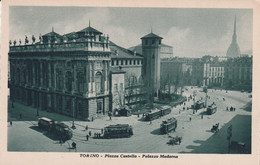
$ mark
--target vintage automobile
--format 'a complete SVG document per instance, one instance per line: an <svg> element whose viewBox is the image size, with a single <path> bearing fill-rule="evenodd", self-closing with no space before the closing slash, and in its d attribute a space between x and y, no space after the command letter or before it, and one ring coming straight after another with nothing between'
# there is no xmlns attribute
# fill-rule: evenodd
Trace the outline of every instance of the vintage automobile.
<svg viewBox="0 0 260 165"><path fill-rule="evenodd" d="M176 118L172 117L172 118L167 119L169 120L162 121L162 122L160 126L160 132L163 134L170 133L168 132L174 131L175 131L175 130L177 127L177 122Z"/></svg>
<svg viewBox="0 0 260 165"><path fill-rule="evenodd" d="M110 125L104 128L104 133L103 138L116 138L131 137L129 136L133 135L133 130L131 126L127 124L118 124L114 125Z"/></svg>
<svg viewBox="0 0 260 165"><path fill-rule="evenodd" d="M172 145L180 145L182 140L182 137L176 136L174 137L170 137L169 143L168 141L167 144Z"/></svg>
<svg viewBox="0 0 260 165"><path fill-rule="evenodd" d="M218 126L219 128L219 123L216 123L218 124L213 125L211 129L212 130L210 131L215 133L219 131L219 130Z"/></svg>
<svg viewBox="0 0 260 165"><path fill-rule="evenodd" d="M208 115L212 115L212 114L216 113L217 109L217 108L216 104L211 104L213 105L209 105L207 109L207 113Z"/></svg>

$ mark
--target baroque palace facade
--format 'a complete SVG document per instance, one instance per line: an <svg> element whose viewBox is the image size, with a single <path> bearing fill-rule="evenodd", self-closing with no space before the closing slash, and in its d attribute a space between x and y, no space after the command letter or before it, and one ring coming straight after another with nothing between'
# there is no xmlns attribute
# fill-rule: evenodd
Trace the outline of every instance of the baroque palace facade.
<svg viewBox="0 0 260 165"><path fill-rule="evenodd" d="M10 43L9 59L10 71L10 78L9 82L10 94L10 99L39 109L63 114L73 116L77 118L86 120L90 117L95 117L99 115L104 115L112 110L112 100L111 87L116 85L111 84L111 75L115 72L110 72L111 66L111 53L109 37L90 26L80 31L62 35L60 35L53 30L51 32L39 37L40 41L35 43L34 35L32 38L32 44L28 44L29 42L27 36L25 39L25 44L21 46L21 40L17 46L15 41ZM138 59L138 68L140 68L142 58L133 56L133 52L128 52L134 59ZM132 58L129 55L128 59ZM113 57L115 61L116 56Z"/></svg>

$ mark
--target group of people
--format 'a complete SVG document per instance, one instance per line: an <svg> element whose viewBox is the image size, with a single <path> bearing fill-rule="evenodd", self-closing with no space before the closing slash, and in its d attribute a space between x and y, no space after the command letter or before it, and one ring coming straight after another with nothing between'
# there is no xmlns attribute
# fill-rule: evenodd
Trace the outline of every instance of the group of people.
<svg viewBox="0 0 260 165"><path fill-rule="evenodd" d="M235 111L237 109L231 106L230 108L226 107L226 110L229 111Z"/></svg>
<svg viewBox="0 0 260 165"><path fill-rule="evenodd" d="M104 131L102 127L101 132L101 133L96 132L98 133L95 132L94 134L94 137L99 138L100 138ZM91 138L92 133L90 130L86 136L86 139L88 142L89 138L90 136ZM85 128L87 132L88 129L88 125L87 124Z"/></svg>

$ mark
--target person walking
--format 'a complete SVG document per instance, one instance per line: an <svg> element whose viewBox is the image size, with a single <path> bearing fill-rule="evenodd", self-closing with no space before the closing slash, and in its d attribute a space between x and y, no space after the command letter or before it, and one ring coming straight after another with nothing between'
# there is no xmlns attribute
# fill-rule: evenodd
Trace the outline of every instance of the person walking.
<svg viewBox="0 0 260 165"><path fill-rule="evenodd" d="M88 133L86 136L86 141L88 141L89 137Z"/></svg>
<svg viewBox="0 0 260 165"><path fill-rule="evenodd" d="M10 121L10 126L12 126L12 121Z"/></svg>
<svg viewBox="0 0 260 165"><path fill-rule="evenodd" d="M91 131L89 131L89 136L91 136Z"/></svg>
<svg viewBox="0 0 260 165"><path fill-rule="evenodd" d="M190 119L189 117L190 121L192 120L191 116Z"/></svg>
<svg viewBox="0 0 260 165"><path fill-rule="evenodd" d="M88 130L88 125L86 125L85 130Z"/></svg>
<svg viewBox="0 0 260 165"><path fill-rule="evenodd" d="M72 142L72 145L73 149L77 150L76 149L76 143L74 142Z"/></svg>
<svg viewBox="0 0 260 165"><path fill-rule="evenodd" d="M101 130L101 134L103 134L103 127Z"/></svg>

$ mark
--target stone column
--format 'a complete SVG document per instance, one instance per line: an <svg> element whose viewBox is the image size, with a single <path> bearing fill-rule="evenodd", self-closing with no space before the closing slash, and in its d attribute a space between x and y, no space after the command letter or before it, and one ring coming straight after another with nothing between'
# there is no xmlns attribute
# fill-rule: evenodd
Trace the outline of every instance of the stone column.
<svg viewBox="0 0 260 165"><path fill-rule="evenodd" d="M78 92L77 89L77 83L78 79L77 81L77 76L76 65L77 67L76 62L71 62L71 63L73 67L72 75L73 73L72 77L73 75L72 89L72 93L77 92Z"/></svg>
<svg viewBox="0 0 260 165"><path fill-rule="evenodd" d="M36 62L32 61L32 66L31 64L32 68L32 86L35 86L36 75L35 68L35 63Z"/></svg>
<svg viewBox="0 0 260 165"><path fill-rule="evenodd" d="M57 86L56 85L56 76L57 78L56 73L56 60L53 64L53 74L52 78L53 80L52 79L53 85L54 90L56 90Z"/></svg>
<svg viewBox="0 0 260 165"><path fill-rule="evenodd" d="M39 64L40 62L40 71L39 69L40 76L39 74L40 82L39 87L42 87L43 85L43 62L40 61Z"/></svg>
<svg viewBox="0 0 260 165"><path fill-rule="evenodd" d="M51 80L52 82L51 78L52 80L51 73L52 75L51 70L51 61L48 61L47 66L48 64L48 70L47 74L48 72L47 76L48 80L48 84L47 87L50 88L51 88Z"/></svg>
<svg viewBox="0 0 260 165"><path fill-rule="evenodd" d="M92 62L92 90L94 94L95 92L95 69L94 62Z"/></svg>

